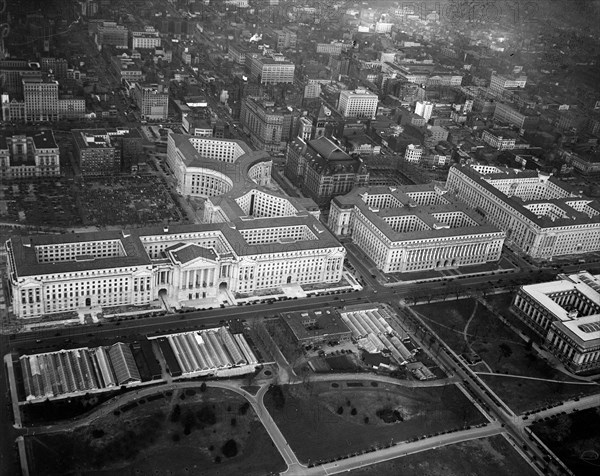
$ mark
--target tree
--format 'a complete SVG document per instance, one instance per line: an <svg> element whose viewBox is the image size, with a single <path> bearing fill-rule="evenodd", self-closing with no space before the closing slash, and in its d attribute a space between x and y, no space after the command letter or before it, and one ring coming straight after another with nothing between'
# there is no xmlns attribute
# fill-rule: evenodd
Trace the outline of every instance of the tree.
<svg viewBox="0 0 600 476"><path fill-rule="evenodd" d="M343 406L339 406L337 410L337 412L339 415L343 414L344 410Z"/></svg>
<svg viewBox="0 0 600 476"><path fill-rule="evenodd" d="M173 409L171 413L170 418L171 422L175 422L179 421L181 414L181 409L179 405L177 404L176 404Z"/></svg>
<svg viewBox="0 0 600 476"><path fill-rule="evenodd" d="M237 455L238 451L237 443L234 439L230 439L225 442L226 443L222 446L221 451L224 456L228 458L231 458Z"/></svg>
<svg viewBox="0 0 600 476"><path fill-rule="evenodd" d="M201 387L200 385L200 390L201 392L205 392L207 388L207 386L205 382L202 382Z"/></svg>

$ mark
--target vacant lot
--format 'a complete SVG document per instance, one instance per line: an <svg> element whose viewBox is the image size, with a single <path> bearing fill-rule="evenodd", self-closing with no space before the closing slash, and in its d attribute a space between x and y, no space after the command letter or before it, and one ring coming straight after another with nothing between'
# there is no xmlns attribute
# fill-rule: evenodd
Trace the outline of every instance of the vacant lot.
<svg viewBox="0 0 600 476"><path fill-rule="evenodd" d="M123 225L133 225L181 221L185 218L162 179L158 176L146 175L144 176L119 176L100 179L87 179L79 183L67 179L45 180L36 180L29 183L0 184L0 221L55 227L75 227L83 225L96 226Z"/></svg>
<svg viewBox="0 0 600 476"><path fill-rule="evenodd" d="M600 434L597 430L600 426L600 407L566 415L560 415L554 418L533 425L532 430L567 466L574 473L578 476L597 475L600 464Z"/></svg>
<svg viewBox="0 0 600 476"><path fill-rule="evenodd" d="M266 406L298 457L303 462L315 461L355 453L374 446L381 446L419 436L445 431L483 422L483 417L454 385L441 387L419 388L409 388L378 383L340 381L332 383L316 383L281 387L281 396L273 387L264 398Z"/></svg>
<svg viewBox="0 0 600 476"><path fill-rule="evenodd" d="M161 178L154 176L133 176L131 177L118 177L94 180L86 180L80 189L79 198L83 223L87 225L125 225L154 223L166 221L182 221L184 217Z"/></svg>
<svg viewBox="0 0 600 476"><path fill-rule="evenodd" d="M163 394L160 398L148 397L132 404L123 404L121 410L89 426L75 429L72 433L38 436L26 439L32 463L32 474L67 475L96 472L100 474L156 474L160 475L199 474L200 468L202 475L234 474L257 475L285 470L285 464L254 412L244 398L225 390L208 388L206 392L190 389Z"/></svg>
<svg viewBox="0 0 600 476"><path fill-rule="evenodd" d="M371 476L389 474L396 474L404 476L462 476L466 475L475 476L486 476L490 475L499 476L532 476L536 474L529 464L518 454L501 435L488 438L468 441L395 459L390 461L355 470L349 473L353 476Z"/></svg>

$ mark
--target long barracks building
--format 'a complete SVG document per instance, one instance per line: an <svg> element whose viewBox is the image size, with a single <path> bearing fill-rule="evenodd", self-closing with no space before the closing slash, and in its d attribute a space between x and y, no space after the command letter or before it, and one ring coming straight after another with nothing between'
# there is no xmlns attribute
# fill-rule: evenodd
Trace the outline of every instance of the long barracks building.
<svg viewBox="0 0 600 476"><path fill-rule="evenodd" d="M593 252L600 250L600 202L586 198L577 193L570 192L555 178L529 169L524 171L485 165L473 165L471 166L455 166L450 169L446 185L449 192L454 193L492 223L506 232L507 243L512 243L535 259L551 260L553 257Z"/></svg>
<svg viewBox="0 0 600 476"><path fill-rule="evenodd" d="M410 272L480 264L497 261L500 257L505 233L487 222L447 193L445 189L435 184L413 186L357 188L346 195L335 197L331 203L328 226L338 237L351 236L355 244L361 248L383 272Z"/></svg>
<svg viewBox="0 0 600 476"><path fill-rule="evenodd" d="M212 223L78 234L20 236L7 241L8 271L13 309L16 317L29 318L94 306L145 305L163 295L182 303L217 297L220 290L243 293L278 287L287 284L334 283L341 279L345 249L317 218L318 212L306 210L301 201L286 201L285 197L258 189L249 188L218 199L209 205L211 213L207 218Z"/></svg>

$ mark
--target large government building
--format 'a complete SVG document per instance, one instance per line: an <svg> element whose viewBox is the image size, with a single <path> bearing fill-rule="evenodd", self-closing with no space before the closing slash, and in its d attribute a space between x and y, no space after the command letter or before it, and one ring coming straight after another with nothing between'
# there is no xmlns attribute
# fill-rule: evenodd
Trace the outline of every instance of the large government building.
<svg viewBox="0 0 600 476"><path fill-rule="evenodd" d="M341 279L346 250L318 219L318 210L314 202L306 209L303 200L293 200L259 188L238 189L228 196L209 199L206 206L206 223L200 224L78 234L18 236L7 241L8 272L13 309L17 317L28 318L92 307L109 307L125 305L145 305L163 295L184 305L195 306L201 299L218 297L219 292L250 293L289 284L334 283Z"/></svg>
<svg viewBox="0 0 600 476"><path fill-rule="evenodd" d="M480 264L497 261L500 257L505 233L487 222L453 197L442 187L435 184L410 186L358 188L343 196L335 197L331 203L328 226L338 237L350 236L353 240L377 266L382 272L410 272Z"/></svg>
<svg viewBox="0 0 600 476"><path fill-rule="evenodd" d="M567 368L577 373L588 373L600 371L600 275L592 275L586 271L567 276L562 274L557 281L522 286L513 301L512 309L515 314L544 339L545 346L564 363Z"/></svg>
<svg viewBox="0 0 600 476"><path fill-rule="evenodd" d="M265 185L270 182L271 174L272 160L268 153L261 151L252 151L243 141L228 139L220 139L177 134L169 134L167 149L167 161L177 181L177 192L185 196L209 197L226 193L251 185Z"/></svg>
<svg viewBox="0 0 600 476"><path fill-rule="evenodd" d="M568 191L565 185L551 176L529 170L524 171L485 165L472 165L451 167L447 180L446 188L472 207L488 220L506 232L507 243L512 243L534 259L550 260L555 257L593 252L600 250L600 201L585 198L578 193Z"/></svg>

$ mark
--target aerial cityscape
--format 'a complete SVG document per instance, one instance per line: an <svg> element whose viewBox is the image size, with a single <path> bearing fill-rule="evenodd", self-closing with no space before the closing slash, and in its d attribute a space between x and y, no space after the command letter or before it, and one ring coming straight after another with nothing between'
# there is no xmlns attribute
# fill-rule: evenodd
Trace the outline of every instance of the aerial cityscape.
<svg viewBox="0 0 600 476"><path fill-rule="evenodd" d="M0 476L227 475L477 476L597 476L600 461L600 0L367 0L0 0L0 449Z"/></svg>

